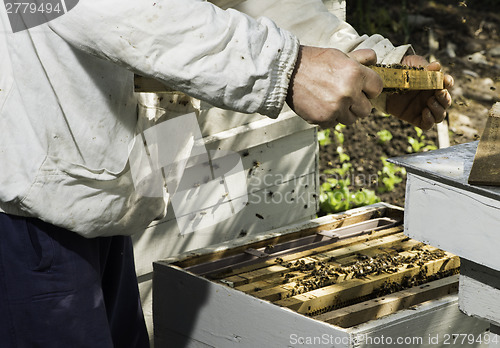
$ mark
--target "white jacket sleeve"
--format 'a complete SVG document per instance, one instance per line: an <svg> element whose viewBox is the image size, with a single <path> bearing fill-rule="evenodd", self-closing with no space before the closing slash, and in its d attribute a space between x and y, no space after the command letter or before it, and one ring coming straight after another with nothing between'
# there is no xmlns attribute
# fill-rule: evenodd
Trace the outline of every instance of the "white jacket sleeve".
<svg viewBox="0 0 500 348"><path fill-rule="evenodd" d="M353 27L329 12L321 0L246 0L235 6L234 8L256 18L263 16L271 18L280 27L290 31L299 38L301 44L314 46L335 48L347 53L357 49L370 48L377 53L377 62L381 64L388 64L399 63L411 46L405 45L395 47L389 40L378 34L370 36L366 35L359 35ZM375 108L385 112L387 93L382 93L378 98L372 99L372 103Z"/></svg>
<svg viewBox="0 0 500 348"><path fill-rule="evenodd" d="M234 8L256 18L264 16L274 21L278 26L291 32L299 38L301 44L314 46L335 48L345 52L350 52L357 49L370 48L377 52L378 63L399 63L411 45L406 45L395 47L389 40L378 34L370 36L366 35L359 35L353 27L329 12L321 0L246 0L235 6Z"/></svg>
<svg viewBox="0 0 500 348"><path fill-rule="evenodd" d="M289 81L298 51L298 42L294 35L277 27L271 20L265 18L257 20L235 10L223 10L209 3L199 0L87 0L80 1L74 9L49 23L51 29L75 47L116 63L142 75L156 78L170 87L220 107L248 113L255 112L274 117L278 115L285 101Z"/></svg>

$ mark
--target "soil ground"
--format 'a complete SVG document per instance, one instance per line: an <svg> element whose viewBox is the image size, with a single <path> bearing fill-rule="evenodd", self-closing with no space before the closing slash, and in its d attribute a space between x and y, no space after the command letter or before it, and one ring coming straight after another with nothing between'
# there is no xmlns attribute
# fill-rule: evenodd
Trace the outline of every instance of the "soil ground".
<svg viewBox="0 0 500 348"><path fill-rule="evenodd" d="M379 33L388 38L395 44L411 43L416 54L424 56L428 59L440 61L445 72L453 76L456 85L450 92L453 98L453 105L449 110L446 122L449 127L450 144L453 145L477 140L483 131L488 112L492 105L500 99L500 4L497 0L455 1L412 1L410 5L406 0L348 0L347 20L361 33ZM343 144L344 152L349 155L353 170L349 175L353 178L371 178L371 180L351 180L353 189L365 188L376 189L381 183L378 174L384 165L380 157L393 157L409 154L408 136L418 140L417 132L414 127L391 116L386 116L374 111L371 116L343 129L345 139ZM341 167L337 150L338 143L334 143L320 147L320 171ZM391 191L377 194L383 202L404 206L405 179ZM422 134L426 139L419 138L420 142L428 144L432 142L438 146L436 127ZM393 137L390 141L382 143L377 135L380 130L389 130Z"/></svg>

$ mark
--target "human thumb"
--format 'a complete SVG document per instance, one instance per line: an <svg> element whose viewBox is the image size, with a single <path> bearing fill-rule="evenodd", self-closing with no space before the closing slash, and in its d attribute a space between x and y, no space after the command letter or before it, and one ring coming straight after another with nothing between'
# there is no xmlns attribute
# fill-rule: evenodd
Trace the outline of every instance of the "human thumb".
<svg viewBox="0 0 500 348"><path fill-rule="evenodd" d="M377 57L375 51L371 49L359 49L361 50L356 50L349 53L348 56L353 59L364 65L371 65L376 64L377 60Z"/></svg>

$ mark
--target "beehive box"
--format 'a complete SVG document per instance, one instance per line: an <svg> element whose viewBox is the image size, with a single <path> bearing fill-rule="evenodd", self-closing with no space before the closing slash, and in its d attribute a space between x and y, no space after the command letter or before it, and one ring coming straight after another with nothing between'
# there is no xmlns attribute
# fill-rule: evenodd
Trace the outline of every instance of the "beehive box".
<svg viewBox="0 0 500 348"><path fill-rule="evenodd" d="M156 347L311 347L377 347L396 346L413 347L464 346L454 335L471 335L477 338L470 346L485 346L488 324L466 316L457 309L457 297L459 260L456 256L407 238L402 233L402 209L384 204L378 204L283 228L251 238L245 238L192 252L154 264L154 327Z"/></svg>
<svg viewBox="0 0 500 348"><path fill-rule="evenodd" d="M133 235L136 268L143 307L149 331L152 335L152 284L153 262L188 251L248 235L252 235L313 217L316 213L318 206L317 194L318 190L318 153L317 128L310 125L289 110L282 113L278 119L271 119L258 115L239 115L216 108L205 108L197 116L203 143L207 151L218 152L229 151L238 157L244 182L237 186L238 191L244 190L247 194L245 206L230 217L190 233L183 233L179 225L179 216L175 214L173 207L169 205L167 214L163 219L153 222L145 231ZM166 93L157 95L145 95L145 101L152 105L148 110L161 115L165 113L166 105L177 108L168 114L172 117L189 113L194 109L181 97ZM223 209L224 205L237 204L241 197L231 196L223 199L222 204L215 202L211 208ZM210 191L210 187L205 187L204 192L212 199L222 198L223 192ZM191 196L208 204L201 192L194 192ZM214 160L205 169L216 172ZM186 172L197 169L187 162ZM192 211L197 212L200 217L204 212L193 207ZM219 184L217 189L224 189ZM203 216L210 217L210 213Z"/></svg>

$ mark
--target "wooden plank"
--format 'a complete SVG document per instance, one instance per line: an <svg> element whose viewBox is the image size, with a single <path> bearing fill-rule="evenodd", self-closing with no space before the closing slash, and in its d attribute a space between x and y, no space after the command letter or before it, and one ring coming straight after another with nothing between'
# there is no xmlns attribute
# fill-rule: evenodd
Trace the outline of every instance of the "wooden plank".
<svg viewBox="0 0 500 348"><path fill-rule="evenodd" d="M284 277L275 278L274 281L268 280L270 286L273 282L275 286L266 288L264 283L259 286L263 289L257 290L253 289L249 293L254 296L271 301L277 301L310 290L305 288L304 283L313 288L323 287L348 281L357 278L355 273L359 271L356 268L356 264L349 265L335 264L328 263L329 270L337 269L336 274L328 276L328 279L314 277L311 272L307 273L298 272L291 270L288 272L283 272ZM368 252L362 252L362 256L377 255L378 259L382 254L389 254L389 250L382 248L377 252L371 248ZM396 255L401 257L416 258L419 252L407 251ZM431 247L423 247L432 253L439 250ZM370 281L370 274L364 280ZM408 249L413 248L411 244L406 247ZM310 285L315 282L320 282L316 285ZM360 261L358 260L357 266Z"/></svg>
<svg viewBox="0 0 500 348"><path fill-rule="evenodd" d="M402 226L395 227L382 230L375 233L368 234L337 241L333 244L325 245L291 254L280 256L281 259L284 263L307 257L336 249L344 248L354 244L365 242L378 238L382 238L382 237L395 234L403 230ZM265 261L251 265L227 270L219 274L215 274L209 275L213 279L217 279L255 270L266 267L271 266L276 264L276 258L272 258ZM264 244L265 246L270 244Z"/></svg>
<svg viewBox="0 0 500 348"><path fill-rule="evenodd" d="M217 224L191 234L181 235L171 207L169 205L169 218L148 228L144 233L133 236L134 248L138 251L135 255L137 276L139 276L152 272L152 263L184 252L198 255L197 253L188 251L227 241L233 241L240 235L244 233L257 239L257 234L288 223L294 218L303 218L315 214L315 207L311 204L306 210L302 204L287 204L288 213L283 213L283 204L272 202L257 204L259 198L263 203L268 195L268 190L284 195L292 190L312 197L316 190L312 185L307 188L297 187L296 182L292 181L279 185L261 189L252 193L253 200L232 218L222 221ZM303 178L307 181L313 181L316 174L312 173ZM197 260L202 261L211 257L207 255L199 258L193 256L193 261ZM212 257L216 258L224 257L224 252L219 249L220 252ZM264 219L258 218L256 214L261 215ZM247 248L242 248L242 253ZM269 245L263 242L263 246Z"/></svg>
<svg viewBox="0 0 500 348"><path fill-rule="evenodd" d="M471 261L462 257L461 262L461 275L465 275L469 277L473 278L482 283L487 284L495 288L500 289L500 271L485 266Z"/></svg>
<svg viewBox="0 0 500 348"><path fill-rule="evenodd" d="M389 337L394 346L397 338L418 338L422 341L405 342L404 347L421 348L439 346L429 339L439 336L439 342L443 343L443 334L473 334L476 338L488 328L488 324L460 313L457 307L458 300L456 294L424 303L412 309L399 311L394 314L347 329L333 325L284 309L234 290L188 273L174 266L161 262L155 264L154 303L155 327L155 341L158 347L168 346L170 336L172 332L214 347L240 346L244 348L269 347L271 341L273 347L314 346L297 341L317 337L329 337L328 344L313 344L318 347L352 348L355 341L356 347L381 347L387 345L375 345L368 339L380 340L384 336L386 342Z"/></svg>
<svg viewBox="0 0 500 348"><path fill-rule="evenodd" d="M375 299L356 304L315 316L314 319L322 321L345 328L351 327L368 321L380 318L423 302L436 299L446 295L458 293L458 282L459 274L427 283L423 285L404 290Z"/></svg>
<svg viewBox="0 0 500 348"><path fill-rule="evenodd" d="M439 149L444 148L446 148L450 146L450 139L449 132L448 119L446 118L441 122L437 124L436 125L436 129L438 137L437 141Z"/></svg>
<svg viewBox="0 0 500 348"><path fill-rule="evenodd" d="M466 314L486 321L496 326L500 326L500 310L497 305L500 301L500 290L488 284L483 283L471 277L463 275L460 275L459 298L459 309Z"/></svg>
<svg viewBox="0 0 500 348"><path fill-rule="evenodd" d="M300 197L314 199L317 191L317 174L315 156L316 146L312 141L315 136L315 129L307 129L273 141L246 149L239 152L244 170L250 175L247 179L247 191L249 195L249 204L233 219L229 219L192 235L180 236L175 214L171 205L168 208L167 216L162 220L153 222L145 232L134 234L132 238L134 243L136 271L138 276L152 272L152 262L179 254L186 251L237 238L239 233L244 230L248 235L266 231L278 226L287 225L301 219L314 216L316 212L315 203L310 204L307 209L297 200L296 204L280 204L278 199L272 200L267 196L270 191L283 197L289 197L291 192ZM234 149L233 143L238 141L234 138L227 138L217 144L223 149ZM257 136L259 131L252 131L245 136L249 137ZM287 168L287 174L278 175L283 167ZM259 162L259 167L253 170L254 162ZM263 215L264 219L257 218L256 214ZM273 156L279 156L278 161ZM275 173L269 176L265 173Z"/></svg>
<svg viewBox="0 0 500 348"><path fill-rule="evenodd" d="M352 210L348 212L330 215L325 217L276 229L261 237L250 236L247 238L238 239L237 243L229 242L222 245L217 245L210 248L210 252L207 250L202 250L192 253L187 253L171 260L178 266L185 268L207 262L218 260L224 257L238 254L243 252L249 248L259 249L260 248L312 235L322 231L328 231L340 227L344 227L376 217L383 217L387 213L396 218L402 219L402 210L385 207L383 203ZM369 234L340 241L335 244L340 247L371 239ZM401 231L401 227L395 227L394 230L389 229L384 231L384 235ZM304 252L301 257L304 257L316 252L314 250ZM323 250L328 250L329 246L325 246ZM274 259L269 264L275 264ZM381 235L379 234L373 236L376 237Z"/></svg>
<svg viewBox="0 0 500 348"><path fill-rule="evenodd" d="M191 274L175 266L161 262L155 263L153 300L154 306L155 338L160 342L166 342L164 335L169 330L214 347L239 347L244 348L267 347L290 347L290 337L320 336L326 333L335 337L342 342L349 342L349 334L344 330L312 319L287 310L283 310L270 303L245 294L230 288ZM349 344L341 345L336 344L335 347L349 348Z"/></svg>
<svg viewBox="0 0 500 348"><path fill-rule="evenodd" d="M303 314L313 315L329 309L340 303L344 303L354 299L358 299L371 294L387 282L392 283L401 284L404 278L411 277L421 274L426 276L440 272L459 269L459 258L453 254L445 253L446 257L444 258L427 262L423 266L419 267L406 268L406 265L398 268L398 272L391 274L384 274L369 276L364 279L353 279L339 284L335 284L274 302L276 304L285 307Z"/></svg>
<svg viewBox="0 0 500 348"><path fill-rule="evenodd" d="M489 113L484 130L479 142L475 156L470 174L467 182L472 185L483 185L500 186L500 102L496 102L493 106Z"/></svg>
<svg viewBox="0 0 500 348"><path fill-rule="evenodd" d="M323 263L327 264L331 267L346 267L355 260L359 260L359 255L370 256L379 255L390 252L393 245L397 245L399 249L406 250L410 249L416 245L422 243L411 240L407 242L399 243L406 238L401 234L395 234L392 239L382 238L357 244L353 247L342 248L323 253L306 258L292 259L281 264L292 263L295 265L301 263L305 266L313 264L317 265ZM290 282L298 281L310 276L310 274L301 272L295 269L297 267L291 266L285 270L281 270L272 274L267 273L266 282L255 286L261 290L271 287L280 285L284 283L285 278ZM242 285L237 287L238 290L245 291L246 288L251 291L256 291L250 286L244 286ZM258 294L253 295L271 300L270 298L265 297L266 292L261 292L262 297ZM253 277L248 277L248 285L256 281ZM275 279L270 279L272 277Z"/></svg>
<svg viewBox="0 0 500 348"><path fill-rule="evenodd" d="M457 305L458 295L449 295L441 298L425 302L421 304L369 322L350 328L362 340L354 346L358 348L386 348L390 347L423 348L451 347L456 348L488 348L488 344L485 339L488 335L488 323L465 315L459 311ZM462 338L466 335L476 338L474 343L469 345L467 341L462 342ZM381 343L381 338L391 338Z"/></svg>
<svg viewBox="0 0 500 348"><path fill-rule="evenodd" d="M342 248L337 248L334 242L329 248L334 250L326 251L314 256L298 258L294 258L290 260L296 263L302 263L305 265L315 264L319 262L327 262L333 258L340 257L344 257L358 253L364 252L370 249L373 249L395 244L407 238L403 233L399 233L387 236L355 244ZM276 264L271 266L248 272L240 273L234 276L224 278L224 282L233 284L235 287L257 281L268 279L276 276L280 276L293 271L293 267L291 268Z"/></svg>
<svg viewBox="0 0 500 348"><path fill-rule="evenodd" d="M460 287L459 306L462 311L469 315L486 320L494 325L500 325L500 310L494 304L500 302L500 271L492 269L462 258L462 267L460 277Z"/></svg>
<svg viewBox="0 0 500 348"><path fill-rule="evenodd" d="M380 75L383 80L384 89L407 90L426 90L443 89L444 83L443 84L444 74L439 71L429 71L417 68L405 67L394 67L370 66L370 68Z"/></svg>

